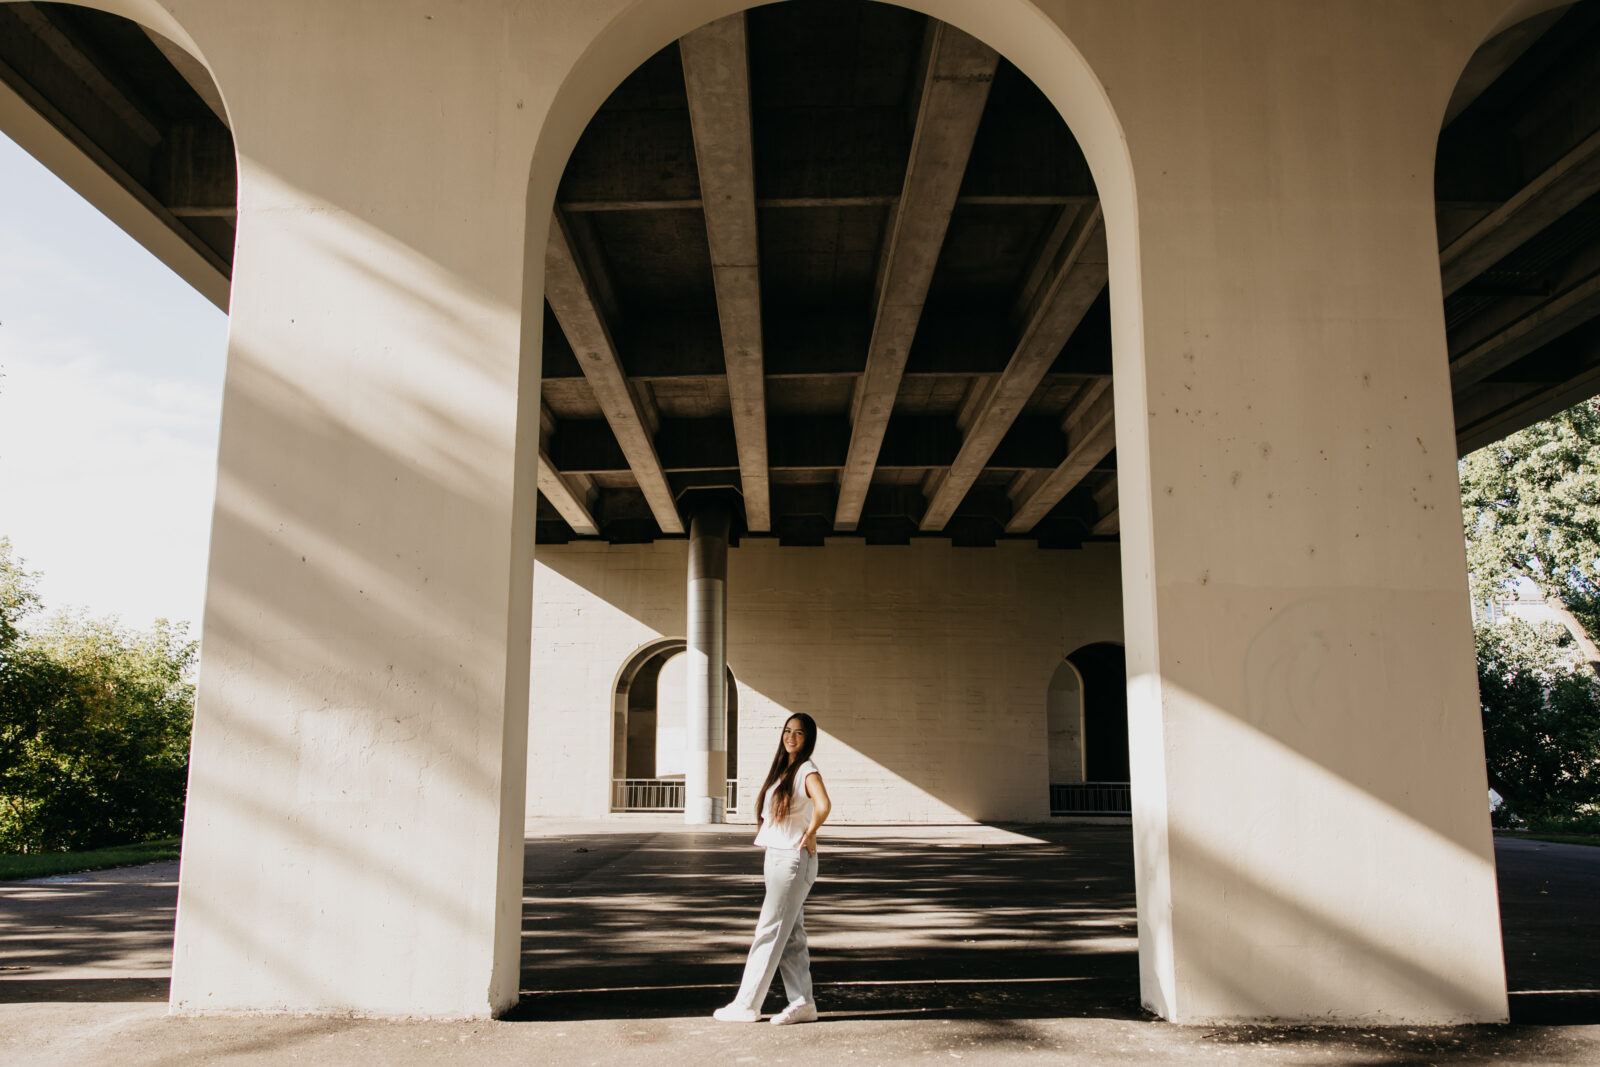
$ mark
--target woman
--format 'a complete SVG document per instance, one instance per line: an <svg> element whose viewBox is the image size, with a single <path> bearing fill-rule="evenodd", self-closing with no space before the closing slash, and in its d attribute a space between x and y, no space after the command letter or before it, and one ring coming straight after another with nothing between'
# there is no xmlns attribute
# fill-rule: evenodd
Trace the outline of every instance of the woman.
<svg viewBox="0 0 1600 1067"><path fill-rule="evenodd" d="M829 816L831 804L816 765L810 760L816 741L816 726L811 716L797 712L786 721L779 746L756 803L761 825L754 844L766 848L764 867L766 892L739 992L731 1003L713 1012L715 1020L729 1022L756 1022L775 972L781 972L789 1006L769 1021L776 1025L815 1021L818 1017L813 995L802 907L817 874L817 831Z"/></svg>

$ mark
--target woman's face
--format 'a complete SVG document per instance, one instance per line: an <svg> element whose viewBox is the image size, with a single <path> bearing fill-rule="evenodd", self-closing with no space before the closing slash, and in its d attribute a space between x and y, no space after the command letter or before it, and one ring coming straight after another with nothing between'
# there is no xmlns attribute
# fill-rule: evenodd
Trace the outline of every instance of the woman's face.
<svg viewBox="0 0 1600 1067"><path fill-rule="evenodd" d="M800 751L805 742L805 731L801 722L795 718L785 724L782 735L782 743L786 752L791 758Z"/></svg>

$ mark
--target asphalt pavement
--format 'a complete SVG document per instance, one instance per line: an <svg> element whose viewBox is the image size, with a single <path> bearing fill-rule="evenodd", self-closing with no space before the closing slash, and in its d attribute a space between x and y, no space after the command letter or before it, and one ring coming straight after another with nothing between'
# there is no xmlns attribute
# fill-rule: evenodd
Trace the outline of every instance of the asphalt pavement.
<svg viewBox="0 0 1600 1067"><path fill-rule="evenodd" d="M177 866L171 863L0 885L0 1062L8 1064L146 1064L807 1063L1014 1062L1083 1063L1598 1063L1600 1051L1600 848L1504 840L1496 844L1513 1023L1471 1027L1173 1026L1150 1017L1139 1005L1130 828L1124 823L1060 822L1042 826L830 826L825 834L820 877L806 912L821 1021L796 1028L715 1023L708 1015L733 993L761 894L759 857L747 827L687 828L666 817L536 822L527 839L522 1001L506 1020L461 1022L291 1016L176 1018L165 1013ZM777 983L766 1010L782 1007Z"/></svg>

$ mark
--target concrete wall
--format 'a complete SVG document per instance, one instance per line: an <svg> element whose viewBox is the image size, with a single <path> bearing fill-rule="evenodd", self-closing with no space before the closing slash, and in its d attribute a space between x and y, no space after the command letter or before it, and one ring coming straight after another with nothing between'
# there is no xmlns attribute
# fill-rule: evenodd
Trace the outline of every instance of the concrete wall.
<svg viewBox="0 0 1600 1067"><path fill-rule="evenodd" d="M729 557L729 664L738 682L741 797L753 797L776 747L780 725L793 710L813 714L821 732L816 753L841 822L909 822L1038 819L1048 817L1047 689L1065 653L1086 642L1121 639L1119 568L1115 546L1091 545L1080 551L1041 551L1029 543L1004 543L993 549L959 549L937 539L895 548L842 540L818 549L779 548L775 541L746 539ZM529 748L528 815L597 815L608 811L612 687L621 664L644 642L683 632L686 558L682 541L645 546L564 545L540 549L534 583L536 601Z"/></svg>

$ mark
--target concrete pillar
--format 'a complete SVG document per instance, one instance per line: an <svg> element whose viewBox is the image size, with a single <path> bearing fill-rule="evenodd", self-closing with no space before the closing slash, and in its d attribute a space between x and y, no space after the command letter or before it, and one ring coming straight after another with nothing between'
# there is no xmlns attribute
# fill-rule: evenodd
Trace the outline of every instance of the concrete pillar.
<svg viewBox="0 0 1600 1067"><path fill-rule="evenodd" d="M687 650L685 657L686 701L685 744L685 822L691 825L725 822L727 760L726 719L726 596L727 556L731 517L726 505L703 505L692 515L688 569Z"/></svg>
<svg viewBox="0 0 1600 1067"><path fill-rule="evenodd" d="M497 13L471 4L433 22L413 4L327 7L311 0L287 0L244 19L228 5L196 5L196 33L228 99L239 151L239 221L208 585L170 997L175 1012L295 1011L450 1017L491 1016L516 1004L519 986L523 815L539 372L521 357L524 207L532 130L508 121L527 83L482 55L504 32Z"/></svg>
<svg viewBox="0 0 1600 1067"><path fill-rule="evenodd" d="M1138 291L1114 321L1116 408L1142 992L1145 1005L1174 1021L1313 1020L1434 1023L1505 1020L1507 1007L1460 517L1432 185L1433 161L1444 103L1477 37L1449 19L1449 5L1285 5L1236 2L1159 5L1168 20L1118 39L1081 40L1090 62L1117 75L1111 101L1124 125L1137 188L1137 234L1108 210L1114 304L1120 284Z"/></svg>

